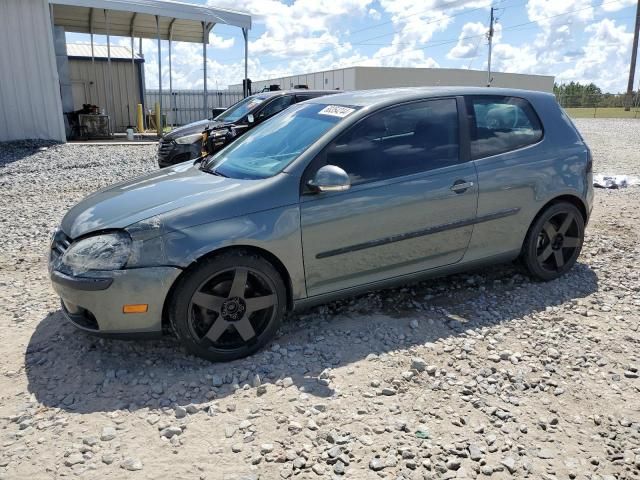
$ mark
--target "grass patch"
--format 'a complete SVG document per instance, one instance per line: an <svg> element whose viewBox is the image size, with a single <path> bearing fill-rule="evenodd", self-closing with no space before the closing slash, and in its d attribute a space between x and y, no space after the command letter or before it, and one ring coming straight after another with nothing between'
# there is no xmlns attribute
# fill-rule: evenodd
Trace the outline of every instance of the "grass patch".
<svg viewBox="0 0 640 480"><path fill-rule="evenodd" d="M606 108L565 108L565 111L573 118L640 118L640 108L633 108L629 111L625 111L623 107L610 107Z"/></svg>

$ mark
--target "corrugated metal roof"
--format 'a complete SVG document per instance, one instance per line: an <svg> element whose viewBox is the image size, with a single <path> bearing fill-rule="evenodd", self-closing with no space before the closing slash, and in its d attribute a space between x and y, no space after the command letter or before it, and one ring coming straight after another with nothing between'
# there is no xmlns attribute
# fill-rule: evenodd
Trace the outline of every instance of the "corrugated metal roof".
<svg viewBox="0 0 640 480"><path fill-rule="evenodd" d="M66 44L67 56L72 57L84 57L91 58L92 54L90 44ZM122 59L131 60L131 50L129 47L116 45L111 45L111 59ZM94 58L108 58L108 49L106 45L98 45L94 44ZM144 61L142 57L134 53L134 59Z"/></svg>
<svg viewBox="0 0 640 480"><path fill-rule="evenodd" d="M207 31L217 24L224 24L249 29L251 28L251 16L245 13L188 3L164 0L48 0L53 7L54 24L65 27L67 32L106 34L107 26L105 11L109 11L109 32L115 36L132 36L148 38L156 38L158 33L156 27L156 15L159 19L160 38L167 40L172 30L172 40L201 43L203 36L203 22Z"/></svg>

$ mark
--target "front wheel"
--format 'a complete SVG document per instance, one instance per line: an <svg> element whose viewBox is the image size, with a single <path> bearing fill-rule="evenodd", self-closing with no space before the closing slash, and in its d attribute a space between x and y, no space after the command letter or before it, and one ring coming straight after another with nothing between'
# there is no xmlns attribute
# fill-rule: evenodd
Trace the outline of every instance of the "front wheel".
<svg viewBox="0 0 640 480"><path fill-rule="evenodd" d="M546 209L534 222L530 228L523 246L522 259L527 269L532 276L544 281L552 280L562 275L573 267L580 253L584 239L584 222L581 212L571 203L561 202L553 205Z"/></svg>
<svg viewBox="0 0 640 480"><path fill-rule="evenodd" d="M233 252L199 262L179 280L170 300L168 312L171 324L178 338L192 354L214 361L228 361L244 357L257 351L274 337L285 312L286 302L286 291L283 280L275 268L261 256L243 252Z"/></svg>

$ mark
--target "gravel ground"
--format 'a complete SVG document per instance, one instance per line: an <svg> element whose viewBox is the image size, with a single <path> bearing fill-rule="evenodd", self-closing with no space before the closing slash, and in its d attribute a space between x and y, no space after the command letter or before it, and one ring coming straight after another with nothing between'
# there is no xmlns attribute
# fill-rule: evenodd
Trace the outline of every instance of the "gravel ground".
<svg viewBox="0 0 640 480"><path fill-rule="evenodd" d="M0 478L180 478L213 479L342 478L433 479L464 478L598 479L603 480L640 478L640 352L639 187L615 191L597 191L596 205L579 264L565 277L549 283L533 283L515 266L504 266L369 294L352 300L327 305L290 317L269 349L231 364L212 364L186 355L174 341L136 342L97 339L74 330L63 319L46 274L47 235L68 208L92 190L154 168L154 146L91 147L83 145L43 146L26 143L0 146L0 223L4 244L0 262ZM596 173L640 174L639 121L586 119L576 122L594 150Z"/></svg>

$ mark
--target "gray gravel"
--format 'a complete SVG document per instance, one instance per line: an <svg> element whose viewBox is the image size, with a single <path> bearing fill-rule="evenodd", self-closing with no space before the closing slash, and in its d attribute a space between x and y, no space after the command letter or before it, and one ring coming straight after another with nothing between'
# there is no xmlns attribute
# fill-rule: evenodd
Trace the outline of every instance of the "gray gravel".
<svg viewBox="0 0 640 480"><path fill-rule="evenodd" d="M80 333L64 322L46 276L47 235L68 208L91 191L155 168L153 146L94 147L83 145L48 146L26 143L0 146L0 218L4 247L0 257L0 478L185 478L218 479L263 478L437 479L454 478L570 478L600 480L640 478L640 314L639 234L640 190L597 191L596 204L580 263L564 278L548 283L532 283L518 267L509 265L421 283L325 305L290 317L272 346L250 358L220 366L187 356L174 341L136 342L97 339ZM639 174L638 121L596 120L576 121L593 148L597 173Z"/></svg>

